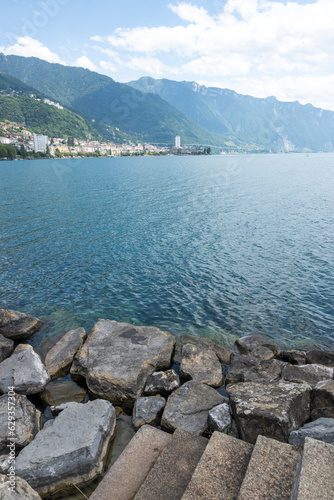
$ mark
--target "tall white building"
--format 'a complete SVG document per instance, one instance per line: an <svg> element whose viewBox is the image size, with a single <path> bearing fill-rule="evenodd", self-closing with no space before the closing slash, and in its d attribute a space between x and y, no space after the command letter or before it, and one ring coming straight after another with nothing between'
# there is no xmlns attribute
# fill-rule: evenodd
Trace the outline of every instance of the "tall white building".
<svg viewBox="0 0 334 500"><path fill-rule="evenodd" d="M175 148L180 148L181 146L181 141L180 136L176 136L175 139Z"/></svg>
<svg viewBox="0 0 334 500"><path fill-rule="evenodd" d="M48 136L33 134L34 150L36 152L46 152L46 151L48 144Z"/></svg>

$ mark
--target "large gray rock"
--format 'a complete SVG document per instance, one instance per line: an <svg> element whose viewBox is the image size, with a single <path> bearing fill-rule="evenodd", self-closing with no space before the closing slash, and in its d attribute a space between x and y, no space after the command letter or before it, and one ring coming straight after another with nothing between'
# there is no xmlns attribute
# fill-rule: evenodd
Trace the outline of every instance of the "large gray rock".
<svg viewBox="0 0 334 500"><path fill-rule="evenodd" d="M282 353L284 360L285 360L291 364L296 365L302 365L306 364L306 352L302 350L287 350L289 351L285 351Z"/></svg>
<svg viewBox="0 0 334 500"><path fill-rule="evenodd" d="M208 420L209 426L212 430L222 432L229 430L231 426L232 421L231 420L230 408L228 404L224 403L213 408L209 412Z"/></svg>
<svg viewBox="0 0 334 500"><path fill-rule="evenodd" d="M173 359L174 363L180 364L182 356L182 349L184 345L189 344L195 345L199 347L213 350L217 356L220 362L224 364L229 364L233 357L233 353L231 349L219 343L215 340L208 337L198 336L185 335L178 338L176 343L175 352Z"/></svg>
<svg viewBox="0 0 334 500"><path fill-rule="evenodd" d="M108 320L99 320L94 327L86 342L75 357L71 370L72 376L85 376L89 390L95 395L109 400L120 405L132 405L136 399L142 395L148 376L156 371L165 369L169 367L175 343L175 337L169 333L153 327L140 327Z"/></svg>
<svg viewBox="0 0 334 500"><path fill-rule="evenodd" d="M264 360L273 358L279 356L281 352L277 344L265 338L260 335L251 335L240 338L235 342L240 352L245 355L250 354L255 357L257 357Z"/></svg>
<svg viewBox="0 0 334 500"><path fill-rule="evenodd" d="M2 335L0 333L0 363L10 356L12 354L14 347L14 341L11 340L6 338Z"/></svg>
<svg viewBox="0 0 334 500"><path fill-rule="evenodd" d="M9 387L15 387L15 392L29 395L38 393L42 391L50 380L50 377L38 354L34 351L32 346L23 344L20 344L14 351L14 353L0 364L0 390L2 393L6 393Z"/></svg>
<svg viewBox="0 0 334 500"><path fill-rule="evenodd" d="M179 373L182 378L195 380L200 383L204 383L214 387L220 387L223 383L222 367L217 356L213 350L190 344L183 345L182 354L182 358Z"/></svg>
<svg viewBox="0 0 334 500"><path fill-rule="evenodd" d="M146 424L154 425L158 425L160 422L161 416L166 403L165 399L161 397L142 397L137 399L134 406L132 418L133 428L138 429Z"/></svg>
<svg viewBox="0 0 334 500"><path fill-rule="evenodd" d="M87 334L84 328L77 328L66 333L54 346L47 354L45 358L45 365L52 379L58 378L66 374L69 370L75 355L82 346L87 336Z"/></svg>
<svg viewBox="0 0 334 500"><path fill-rule="evenodd" d="M193 380L191 380L172 393L168 400L163 413L161 425L162 427L172 431L178 428L200 435L208 428L208 413L214 407L224 402L224 397L220 395L217 391L207 385L198 383Z"/></svg>
<svg viewBox="0 0 334 500"><path fill-rule="evenodd" d="M306 353L306 362L310 364L314 364L323 365L334 368L334 351L333 351L311 350Z"/></svg>
<svg viewBox="0 0 334 500"><path fill-rule="evenodd" d="M311 416L312 420L316 420L322 417L330 418L334 418L334 380L326 380L318 383L313 390L312 409Z"/></svg>
<svg viewBox="0 0 334 500"><path fill-rule="evenodd" d="M9 438L15 438L16 449L18 450L29 444L40 430L41 422L41 412L29 401L25 395L17 394L15 395L14 399L6 394L0 397L0 453L8 453L8 450L7 446ZM8 417L10 413L15 413L15 423L12 430L11 428L12 422L8 421Z"/></svg>
<svg viewBox="0 0 334 500"><path fill-rule="evenodd" d="M228 386L227 391L229 395L234 418L237 424L239 433L242 439L251 443L255 443L258 435L262 435L283 442L287 442L291 431L299 428L310 419L310 414L311 387L306 384L297 384L284 382L262 383L241 383Z"/></svg>
<svg viewBox="0 0 334 500"><path fill-rule="evenodd" d="M145 386L144 393L151 396L159 394L164 395L168 395L180 386L180 379L178 374L174 370L170 369L171 370L156 372L148 376L147 382Z"/></svg>
<svg viewBox="0 0 334 500"><path fill-rule="evenodd" d="M28 483L19 477L15 476L15 480L11 481L8 477L4 475L0 475L0 500L41 500L40 496L37 492L32 489Z"/></svg>
<svg viewBox="0 0 334 500"><path fill-rule="evenodd" d="M42 497L56 494L64 497L74 489L74 484L80 487L92 481L102 473L108 449L109 443L115 432L116 422L115 410L111 403L105 400L96 400L85 404L69 403L55 420L48 421L32 442L21 451L16 460L16 474L24 479L35 489L39 492Z"/></svg>
<svg viewBox="0 0 334 500"><path fill-rule="evenodd" d="M34 335L35 332L42 326L43 322L37 318L27 314L21 312L5 309L0 309L0 334L7 338L14 340L18 339L23 340L27 339Z"/></svg>
<svg viewBox="0 0 334 500"><path fill-rule="evenodd" d="M282 371L286 363L276 359L264 360L250 356L237 356L232 361L226 375L226 383L228 384L242 382L255 382L266 381L271 382L278 381L281 377Z"/></svg>
<svg viewBox="0 0 334 500"><path fill-rule="evenodd" d="M306 365L302 365L298 366L292 365L287 365L283 368L282 373L282 379L293 382L300 383L306 383L313 387L315 387L319 381L333 379L334 371L332 368L314 364L310 364Z"/></svg>
<svg viewBox="0 0 334 500"><path fill-rule="evenodd" d="M7 475L8 471L9 473L9 468L11 467L12 457L11 459L10 455L0 455L0 474Z"/></svg>
<svg viewBox="0 0 334 500"><path fill-rule="evenodd" d="M316 439L330 444L334 444L334 418L320 418L315 421L308 423L299 429L291 432L289 439L289 443L293 445L302 446L304 445L306 437Z"/></svg>

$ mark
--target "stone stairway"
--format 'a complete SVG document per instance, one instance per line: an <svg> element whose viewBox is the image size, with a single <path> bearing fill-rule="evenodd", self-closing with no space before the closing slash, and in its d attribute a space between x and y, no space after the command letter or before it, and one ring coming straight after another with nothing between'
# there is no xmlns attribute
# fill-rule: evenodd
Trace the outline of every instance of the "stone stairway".
<svg viewBox="0 0 334 500"><path fill-rule="evenodd" d="M137 433L107 474L89 500L278 500L334 500L334 446L322 442L307 438L302 454L296 447L259 435L254 445L219 432L214 432L210 440L189 433L179 429L171 435L145 424Z"/></svg>

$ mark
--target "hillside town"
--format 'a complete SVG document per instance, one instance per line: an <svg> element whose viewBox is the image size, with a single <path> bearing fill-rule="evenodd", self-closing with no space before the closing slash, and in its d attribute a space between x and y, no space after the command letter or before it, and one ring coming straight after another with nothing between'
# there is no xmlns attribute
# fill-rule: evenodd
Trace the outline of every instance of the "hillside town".
<svg viewBox="0 0 334 500"><path fill-rule="evenodd" d="M24 158L34 157L35 155L59 158L64 157L80 157L85 156L108 157L151 155L190 154L210 154L211 148L181 146L181 137L176 135L174 145L170 147L149 144L131 143L131 142L120 144L109 142L101 142L94 140L83 140L70 137L50 138L46 135L36 134L19 124L7 121L0 124L0 144L10 145L17 149L19 155L24 151Z"/></svg>

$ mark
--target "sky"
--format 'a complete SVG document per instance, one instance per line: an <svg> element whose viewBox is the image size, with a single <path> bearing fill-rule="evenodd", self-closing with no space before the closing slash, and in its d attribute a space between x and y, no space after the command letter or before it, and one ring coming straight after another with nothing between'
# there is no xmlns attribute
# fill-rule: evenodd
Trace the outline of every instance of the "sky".
<svg viewBox="0 0 334 500"><path fill-rule="evenodd" d="M307 103L334 111L334 0L189 0L184 1L136 0L0 0L0 51L8 55L33 56L52 62L83 67L107 75L120 82L127 82L145 76L182 81L195 81L203 85L231 89L239 93L260 97L274 96L280 100Z"/></svg>

